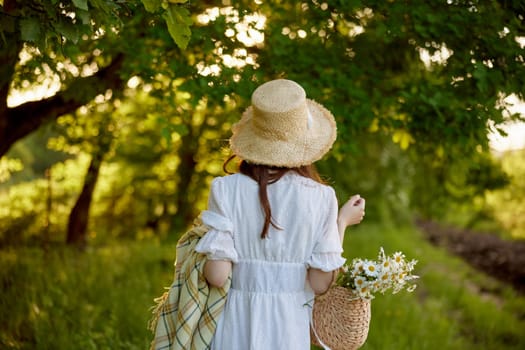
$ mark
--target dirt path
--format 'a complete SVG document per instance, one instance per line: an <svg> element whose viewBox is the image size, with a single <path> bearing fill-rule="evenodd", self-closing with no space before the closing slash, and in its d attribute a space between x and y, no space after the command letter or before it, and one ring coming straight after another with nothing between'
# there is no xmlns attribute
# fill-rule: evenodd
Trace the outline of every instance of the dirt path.
<svg viewBox="0 0 525 350"><path fill-rule="evenodd" d="M525 241L505 241L493 234L476 232L445 226L429 221L418 221L417 225L426 235L429 241L436 245L444 247L453 253L461 257L474 267L498 279L511 285L520 293L525 294Z"/></svg>

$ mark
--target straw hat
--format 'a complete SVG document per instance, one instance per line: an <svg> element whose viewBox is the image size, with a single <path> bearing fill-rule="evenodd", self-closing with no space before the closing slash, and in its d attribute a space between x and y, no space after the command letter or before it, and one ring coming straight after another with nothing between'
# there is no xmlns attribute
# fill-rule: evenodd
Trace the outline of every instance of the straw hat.
<svg viewBox="0 0 525 350"><path fill-rule="evenodd" d="M245 160L257 164L285 167L296 167L313 163L328 152L336 138L336 125L333 115L326 108L314 101L306 98L306 94L303 88L294 81L282 79L267 82L258 87L252 95L252 105L245 110L240 121L232 127L233 134L230 140L230 146L234 154Z"/></svg>

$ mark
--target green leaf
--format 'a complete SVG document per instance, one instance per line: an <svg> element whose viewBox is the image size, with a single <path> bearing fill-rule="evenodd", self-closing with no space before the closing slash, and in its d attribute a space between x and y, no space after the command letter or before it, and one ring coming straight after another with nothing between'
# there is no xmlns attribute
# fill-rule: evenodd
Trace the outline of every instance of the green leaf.
<svg viewBox="0 0 525 350"><path fill-rule="evenodd" d="M160 131L161 137L166 140L168 148L169 147L171 146L171 131L169 127L162 127Z"/></svg>
<svg viewBox="0 0 525 350"><path fill-rule="evenodd" d="M78 8L82 10L88 11L88 5L87 0L72 0L73 4Z"/></svg>
<svg viewBox="0 0 525 350"><path fill-rule="evenodd" d="M25 41L36 42L41 38L41 32L39 22L36 18L30 18L25 18L20 21L21 38Z"/></svg>
<svg viewBox="0 0 525 350"><path fill-rule="evenodd" d="M477 65L473 73L474 78L476 78L476 85L480 92L484 93L488 91L489 85L488 87L487 74L487 69L482 65Z"/></svg>
<svg viewBox="0 0 525 350"><path fill-rule="evenodd" d="M141 0L145 8L148 12L155 12L159 10L160 8L162 3L161 0Z"/></svg>
<svg viewBox="0 0 525 350"><path fill-rule="evenodd" d="M107 14L111 14L113 12L118 11L120 2L109 1L103 0L90 0L90 3L92 7L99 9L105 13Z"/></svg>
<svg viewBox="0 0 525 350"><path fill-rule="evenodd" d="M167 24L169 33L179 48L184 49L186 48L191 36L191 32L190 27L192 23L191 15L187 9L179 6L172 5L168 7L168 8L162 17L163 17Z"/></svg>
<svg viewBox="0 0 525 350"><path fill-rule="evenodd" d="M187 126L183 124L173 124L171 125L171 129L174 133L175 132L181 136L184 136L188 134L189 132L189 130Z"/></svg>
<svg viewBox="0 0 525 350"><path fill-rule="evenodd" d="M64 37L68 40L76 44L78 41L80 37L78 29L72 22L62 19L60 19L54 26L58 33Z"/></svg>
<svg viewBox="0 0 525 350"><path fill-rule="evenodd" d="M76 14L83 24L88 25L86 24L90 24L91 18L89 11L79 10L76 13Z"/></svg>

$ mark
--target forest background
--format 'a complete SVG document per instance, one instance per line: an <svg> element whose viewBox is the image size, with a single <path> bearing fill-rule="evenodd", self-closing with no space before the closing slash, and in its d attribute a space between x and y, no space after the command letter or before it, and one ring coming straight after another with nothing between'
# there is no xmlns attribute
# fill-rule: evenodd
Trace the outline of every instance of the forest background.
<svg viewBox="0 0 525 350"><path fill-rule="evenodd" d="M367 199L366 222L348 231L345 257L373 257L381 245L388 251L400 250L419 261L420 284L414 295L379 296L374 301L370 336L363 349L524 349L525 299L518 290L480 272L448 252L429 243L417 222L436 222L473 231L485 231L517 246L525 237L525 151L521 149L497 153L490 149L489 135L502 132L506 124L525 119L512 105L524 99L525 73L525 3L521 1L408 1L293 1L80 0L0 0L0 294L0 346L9 349L95 349L146 348L151 336L145 327L153 300L172 279L175 242L205 206L211 178L223 175L222 162L230 155L227 149L231 126L249 104L251 92L262 82L281 77L298 81L312 98L333 111L338 124L338 140L327 158L317 164L342 201L355 192Z"/></svg>

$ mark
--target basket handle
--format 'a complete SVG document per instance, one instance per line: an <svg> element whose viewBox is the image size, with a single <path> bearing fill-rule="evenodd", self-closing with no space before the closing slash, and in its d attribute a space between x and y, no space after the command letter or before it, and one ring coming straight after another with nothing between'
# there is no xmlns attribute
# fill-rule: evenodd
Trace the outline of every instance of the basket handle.
<svg viewBox="0 0 525 350"><path fill-rule="evenodd" d="M315 329L315 326L313 317L311 318L310 327L311 329L314 336L315 336L316 340L321 347L325 350L331 350L331 349L328 345L324 344L318 335Z"/></svg>

